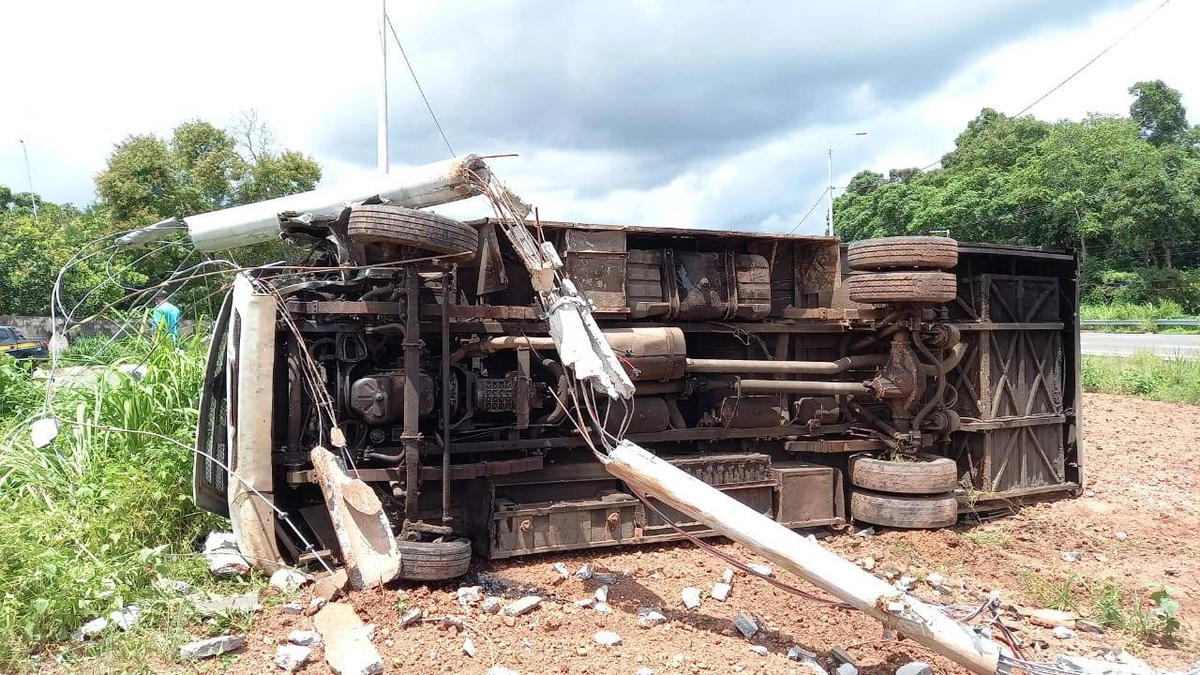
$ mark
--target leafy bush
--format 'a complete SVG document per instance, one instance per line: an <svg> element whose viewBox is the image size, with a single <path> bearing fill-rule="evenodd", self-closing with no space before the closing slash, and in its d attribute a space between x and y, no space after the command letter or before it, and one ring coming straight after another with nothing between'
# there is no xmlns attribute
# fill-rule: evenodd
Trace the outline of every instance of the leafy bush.
<svg viewBox="0 0 1200 675"><path fill-rule="evenodd" d="M1082 383L1085 391L1138 396L1150 399L1195 404L1200 402L1200 361L1188 359L1166 359L1149 354L1141 354L1131 357L1116 357L1082 356Z"/></svg>

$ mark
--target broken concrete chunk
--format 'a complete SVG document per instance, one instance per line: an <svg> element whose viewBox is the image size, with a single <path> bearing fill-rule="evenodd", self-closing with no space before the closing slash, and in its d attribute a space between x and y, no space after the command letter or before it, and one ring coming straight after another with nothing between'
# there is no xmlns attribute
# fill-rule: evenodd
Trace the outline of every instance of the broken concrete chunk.
<svg viewBox="0 0 1200 675"><path fill-rule="evenodd" d="M932 587L941 587L945 585L946 580L944 576L937 572L932 572L926 576L925 582Z"/></svg>
<svg viewBox="0 0 1200 675"><path fill-rule="evenodd" d="M194 660L212 657L238 649L244 644L245 640L244 636L238 635L227 635L186 643L180 647L179 656L181 660Z"/></svg>
<svg viewBox="0 0 1200 675"><path fill-rule="evenodd" d="M500 611L502 603L499 598L487 597L481 603L480 608L483 613L488 614L495 614Z"/></svg>
<svg viewBox="0 0 1200 675"><path fill-rule="evenodd" d="M571 573L565 564L561 562L555 562L552 567L560 579L565 580L571 577Z"/></svg>
<svg viewBox="0 0 1200 675"><path fill-rule="evenodd" d="M298 615L302 614L304 610L304 606L299 603L291 602L293 603L287 603L281 606L281 611L285 614L294 615Z"/></svg>
<svg viewBox="0 0 1200 675"><path fill-rule="evenodd" d="M183 594L191 593L192 587L187 581L175 580L163 577L159 577L153 582L153 586L159 590Z"/></svg>
<svg viewBox="0 0 1200 675"><path fill-rule="evenodd" d="M873 536L877 533L873 526L868 527L860 530L855 533L855 537L866 537Z"/></svg>
<svg viewBox="0 0 1200 675"><path fill-rule="evenodd" d="M462 648L464 653L470 658L474 658L477 652L476 647L473 641L470 637L465 637Z"/></svg>
<svg viewBox="0 0 1200 675"><path fill-rule="evenodd" d="M312 579L307 575L293 569L287 568L280 568L271 575L269 583L271 587L273 587L285 593L290 593L297 590L309 582Z"/></svg>
<svg viewBox="0 0 1200 675"><path fill-rule="evenodd" d="M759 645L755 645L750 647L750 651L761 657L765 657L769 654L769 650L764 646Z"/></svg>
<svg viewBox="0 0 1200 675"><path fill-rule="evenodd" d="M618 579L617 574L607 573L593 572L593 579L603 584L614 584Z"/></svg>
<svg viewBox="0 0 1200 675"><path fill-rule="evenodd" d="M608 598L609 590L608 585L599 586L594 593L594 598L597 603L606 603Z"/></svg>
<svg viewBox="0 0 1200 675"><path fill-rule="evenodd" d="M1054 627L1052 630L1052 635L1056 638L1062 640L1070 639L1074 637L1074 631L1066 626L1059 625Z"/></svg>
<svg viewBox="0 0 1200 675"><path fill-rule="evenodd" d="M131 604L112 612L108 616L109 620L123 631L128 631L137 620L141 612L140 606Z"/></svg>
<svg viewBox="0 0 1200 675"><path fill-rule="evenodd" d="M457 599L460 605L465 609L476 603L480 602L483 598L481 586L468 586L458 588L456 592Z"/></svg>
<svg viewBox="0 0 1200 675"><path fill-rule="evenodd" d="M243 575L249 572L250 564L240 553L236 538L232 532L222 532L212 531L206 538L203 550L203 554L209 564L210 573L220 576L230 576Z"/></svg>
<svg viewBox="0 0 1200 675"><path fill-rule="evenodd" d="M311 654L311 648L294 644L289 644L277 648L273 663L285 672L294 672L306 664Z"/></svg>
<svg viewBox="0 0 1200 675"><path fill-rule="evenodd" d="M658 608L643 607L638 609L639 619L639 626L647 628L659 625L667 622L667 618L661 612Z"/></svg>
<svg viewBox="0 0 1200 675"><path fill-rule="evenodd" d="M734 571L731 569L725 569L722 574L721 583L727 584L731 585L734 577Z"/></svg>
<svg viewBox="0 0 1200 675"><path fill-rule="evenodd" d="M923 662L911 662L899 667L896 671L896 675L933 675L931 666Z"/></svg>
<svg viewBox="0 0 1200 675"><path fill-rule="evenodd" d="M733 623L736 629L745 637L749 638L756 634L760 628L756 619L748 614L741 613L734 617Z"/></svg>
<svg viewBox="0 0 1200 675"><path fill-rule="evenodd" d="M727 583L718 582L713 584L710 593L713 598L719 601L725 601L728 597L731 590L731 585Z"/></svg>
<svg viewBox="0 0 1200 675"><path fill-rule="evenodd" d="M307 647L316 646L321 644L321 638L320 634L314 631L296 629L288 633L288 642L294 645Z"/></svg>
<svg viewBox="0 0 1200 675"><path fill-rule="evenodd" d="M858 669L853 664L847 663L841 663L836 670L836 675L858 675L859 673Z"/></svg>
<svg viewBox="0 0 1200 675"><path fill-rule="evenodd" d="M1127 540L1128 536L1126 532L1122 531L1117 531L1114 536L1117 540L1122 541Z"/></svg>
<svg viewBox="0 0 1200 675"><path fill-rule="evenodd" d="M400 618L400 627L406 627L419 621L422 617L423 612L421 608L417 607L408 611Z"/></svg>
<svg viewBox="0 0 1200 675"><path fill-rule="evenodd" d="M634 675L654 675L654 671L648 667L642 667L635 671Z"/></svg>
<svg viewBox="0 0 1200 675"><path fill-rule="evenodd" d="M312 599L304 612L306 616L313 616L328 602L323 598L317 597Z"/></svg>
<svg viewBox="0 0 1200 675"><path fill-rule="evenodd" d="M747 567L755 573L760 576L769 578L774 576L774 571L771 565L764 564L748 564Z"/></svg>
<svg viewBox="0 0 1200 675"><path fill-rule="evenodd" d="M346 564L351 585L357 589L371 588L382 584L396 577L400 566L400 554L390 523L374 490L366 483L345 473L338 458L318 445L310 454L317 481L325 498L326 506Z"/></svg>
<svg viewBox="0 0 1200 675"><path fill-rule="evenodd" d="M1060 557L1064 562L1073 563L1078 561L1081 555L1079 551L1065 551L1060 553Z"/></svg>
<svg viewBox="0 0 1200 675"><path fill-rule="evenodd" d="M899 590L907 592L912 589L916 581L915 577L907 576L902 576L895 582L894 586Z"/></svg>
<svg viewBox="0 0 1200 675"><path fill-rule="evenodd" d="M577 578L584 580L588 580L592 578L594 574L594 566L590 563L584 563L576 573Z"/></svg>
<svg viewBox="0 0 1200 675"><path fill-rule="evenodd" d="M816 660L816 654L797 645L789 647L787 651L787 658L790 660L797 661Z"/></svg>
<svg viewBox="0 0 1200 675"><path fill-rule="evenodd" d="M519 675L517 671L501 666L492 666L486 673L486 675Z"/></svg>
<svg viewBox="0 0 1200 675"><path fill-rule="evenodd" d="M325 658L331 669L339 675L372 675L383 672L384 664L377 651L366 635L363 624L351 606L343 603L330 603L320 610L314 618L314 626L325 644Z"/></svg>
<svg viewBox="0 0 1200 675"><path fill-rule="evenodd" d="M594 606L594 610L598 613L604 614L608 614L613 612L612 608L609 604L605 603L596 603Z"/></svg>
<svg viewBox="0 0 1200 675"><path fill-rule="evenodd" d="M538 607L542 601L541 597L533 595L524 597L505 606L502 610L505 615L514 617L523 615Z"/></svg>
<svg viewBox="0 0 1200 675"><path fill-rule="evenodd" d="M90 639L100 634L109 624L109 619L105 617L97 617L85 623L72 634L73 639L80 641Z"/></svg>
<svg viewBox="0 0 1200 675"><path fill-rule="evenodd" d="M594 638L595 642L601 645L608 646L614 646L621 643L622 639L617 633L607 630L602 630L595 633Z"/></svg>
<svg viewBox="0 0 1200 675"><path fill-rule="evenodd" d="M865 570L870 571L874 569L876 562L874 558L870 556L867 556L859 560L859 565Z"/></svg>
<svg viewBox="0 0 1200 675"><path fill-rule="evenodd" d="M698 608L702 603L701 590L694 587L689 587L682 589L681 594L682 599L685 606L689 610Z"/></svg>
<svg viewBox="0 0 1200 675"><path fill-rule="evenodd" d="M370 623L355 629L359 634L362 637L369 641L373 641L376 630L376 624Z"/></svg>
<svg viewBox="0 0 1200 675"><path fill-rule="evenodd" d="M215 616L223 613L234 612L249 613L258 611L261 607L257 592L252 591L242 594L228 596L210 593L206 595L193 595L188 598L198 613L205 617Z"/></svg>
<svg viewBox="0 0 1200 675"><path fill-rule="evenodd" d="M584 608L592 607L595 603L595 597L589 597L583 599L575 600L573 604L577 607Z"/></svg>
<svg viewBox="0 0 1200 675"><path fill-rule="evenodd" d="M1073 627L1079 615L1069 612L1046 608L1031 609L1029 608L1019 608L1019 613L1027 616L1030 622L1036 625L1048 628L1053 628L1057 626Z"/></svg>
<svg viewBox="0 0 1200 675"><path fill-rule="evenodd" d="M349 572L344 568L339 568L331 574L317 580L313 588L313 592L314 596L328 602L338 597L349 582Z"/></svg>

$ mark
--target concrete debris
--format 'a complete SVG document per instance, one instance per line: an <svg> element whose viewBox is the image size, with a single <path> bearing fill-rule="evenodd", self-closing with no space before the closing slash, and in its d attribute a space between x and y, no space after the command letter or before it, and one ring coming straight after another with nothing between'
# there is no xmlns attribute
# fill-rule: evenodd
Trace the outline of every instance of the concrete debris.
<svg viewBox="0 0 1200 675"><path fill-rule="evenodd" d="M1073 563L1078 561L1081 555L1079 551L1065 551L1060 553L1060 557L1064 562Z"/></svg>
<svg viewBox="0 0 1200 675"><path fill-rule="evenodd" d="M864 537L875 536L876 532L875 528L873 526L862 529L855 533L855 537Z"/></svg>
<svg viewBox="0 0 1200 675"><path fill-rule="evenodd" d="M597 603L606 603L608 598L609 590L608 585L599 586L594 593L594 598Z"/></svg>
<svg viewBox="0 0 1200 675"><path fill-rule="evenodd" d="M605 614L609 614L613 612L613 608L607 603L596 603L594 606L594 610L598 613Z"/></svg>
<svg viewBox="0 0 1200 675"><path fill-rule="evenodd" d="M313 616L323 607L328 603L324 598L317 597L312 599L311 599L309 604L305 611L305 616Z"/></svg>
<svg viewBox="0 0 1200 675"><path fill-rule="evenodd" d="M384 664L376 649L367 636L361 621L350 605L342 603L331 603L322 608L314 618L314 626L325 644L325 659L332 670L339 675L372 675L383 672Z"/></svg>
<svg viewBox="0 0 1200 675"><path fill-rule="evenodd" d="M359 633L359 635L369 641L373 641L376 630L376 625L372 623L354 629Z"/></svg>
<svg viewBox="0 0 1200 675"><path fill-rule="evenodd" d="M747 567L755 573L760 576L769 578L774 576L774 571L771 565L764 564L748 564Z"/></svg>
<svg viewBox="0 0 1200 675"><path fill-rule="evenodd" d="M502 610L505 615L514 617L523 615L538 607L542 601L541 597L534 595L530 595L522 598L507 605Z"/></svg>
<svg viewBox="0 0 1200 675"><path fill-rule="evenodd" d="M179 580L174 580L163 577L159 577L153 582L153 586L161 591L168 592L172 592L180 594L186 594L192 592L192 586L187 582Z"/></svg>
<svg viewBox="0 0 1200 675"><path fill-rule="evenodd" d="M1073 630L1065 626L1055 626L1052 630L1052 635L1056 638L1062 640L1070 639L1074 637L1075 633Z"/></svg>
<svg viewBox="0 0 1200 675"><path fill-rule="evenodd" d="M734 571L728 568L723 571L721 579L721 583L731 585L734 577Z"/></svg>
<svg viewBox="0 0 1200 675"><path fill-rule="evenodd" d="M357 589L371 588L396 578L400 568L400 554L390 523L377 494L366 482L346 474L338 458L318 445L310 454L317 481L324 496L327 510L348 571L350 584Z"/></svg>
<svg viewBox="0 0 1200 675"><path fill-rule="evenodd" d="M464 654L471 658L475 658L477 652L476 647L473 641L470 637L465 637L462 647Z"/></svg>
<svg viewBox="0 0 1200 675"><path fill-rule="evenodd" d="M1071 655L1059 655L1056 659L1056 666L1064 670L1085 675L1149 675L1153 672L1148 665L1136 658L1132 658L1133 663L1123 663L1114 661L1094 659Z"/></svg>
<svg viewBox="0 0 1200 675"><path fill-rule="evenodd" d="M417 607L408 611L400 618L400 627L406 627L419 621L422 617L423 612L421 608Z"/></svg>
<svg viewBox="0 0 1200 675"><path fill-rule="evenodd" d="M476 603L480 602L483 598L481 586L469 586L458 588L456 592L458 603L465 609Z"/></svg>
<svg viewBox="0 0 1200 675"><path fill-rule="evenodd" d="M937 572L932 572L927 575L925 580L928 585L935 588L944 586L946 582L946 578L941 574Z"/></svg>
<svg viewBox="0 0 1200 675"><path fill-rule="evenodd" d="M442 624L447 627L451 626L462 630L464 624L462 618L452 615L445 615L442 619Z"/></svg>
<svg viewBox="0 0 1200 675"><path fill-rule="evenodd" d="M210 572L218 576L235 576L247 574L250 569L250 563L240 554L235 535L231 532L224 532L212 531L206 538L203 550L203 555L208 561Z"/></svg>
<svg viewBox="0 0 1200 675"><path fill-rule="evenodd" d="M211 593L204 595L197 594L187 597L200 616L208 617L230 612L252 613L261 609L257 592L253 591L242 594L228 596Z"/></svg>
<svg viewBox="0 0 1200 675"><path fill-rule="evenodd" d="M713 584L710 593L713 598L719 601L725 601L728 597L731 591L731 585L727 583L718 582Z"/></svg>
<svg viewBox="0 0 1200 675"><path fill-rule="evenodd" d="M816 660L816 654L797 645L795 645L787 649L787 659L795 661Z"/></svg>
<svg viewBox="0 0 1200 675"><path fill-rule="evenodd" d="M287 603L281 606L281 611L285 614L294 615L298 615L302 614L304 610L304 606L299 603L291 602L293 603Z"/></svg>
<svg viewBox="0 0 1200 675"><path fill-rule="evenodd" d="M320 634L315 631L303 630L298 629L290 631L287 638L289 643L300 646L308 647L320 645L322 641Z"/></svg>
<svg viewBox="0 0 1200 675"><path fill-rule="evenodd" d="M1076 614L1064 611L1046 608L1038 608L1034 609L1026 608L1019 608L1018 613L1027 617L1030 622L1036 625L1047 628L1053 628L1057 626L1062 626L1073 627L1078 617Z"/></svg>
<svg viewBox="0 0 1200 675"><path fill-rule="evenodd" d="M486 675L519 675L517 671L501 666L492 666L486 673Z"/></svg>
<svg viewBox="0 0 1200 675"><path fill-rule="evenodd" d="M654 675L654 671L648 667L642 667L635 671L634 675Z"/></svg>
<svg viewBox="0 0 1200 675"><path fill-rule="evenodd" d="M344 568L339 568L331 574L317 580L314 586L313 591L314 596L322 599L327 603L338 597L349 582L349 572Z"/></svg>
<svg viewBox="0 0 1200 675"><path fill-rule="evenodd" d="M137 620L141 612L140 606L131 604L112 612L108 616L109 620L123 631L128 631Z"/></svg>
<svg viewBox="0 0 1200 675"><path fill-rule="evenodd" d="M1097 634L1103 634L1107 631L1105 627L1096 623L1082 619L1077 619L1075 623L1075 629L1080 631Z"/></svg>
<svg viewBox="0 0 1200 675"><path fill-rule="evenodd" d="M576 573L576 577L582 580L588 580L592 578L594 574L594 566L590 563L584 563Z"/></svg>
<svg viewBox="0 0 1200 675"><path fill-rule="evenodd" d="M870 571L874 569L876 562L874 558L869 556L863 558L858 561L859 566L865 570Z"/></svg>
<svg viewBox="0 0 1200 675"><path fill-rule="evenodd" d="M606 585L615 583L618 579L618 575L611 573L607 573L593 572L593 578L600 583Z"/></svg>
<svg viewBox="0 0 1200 675"><path fill-rule="evenodd" d="M642 607L638 609L639 619L639 626L645 628L656 626L667 622L666 616L657 608Z"/></svg>
<svg viewBox="0 0 1200 675"><path fill-rule="evenodd" d="M109 624L109 619L105 617L97 617L85 623L72 634L73 639L80 641L87 640L97 636L107 628Z"/></svg>
<svg viewBox="0 0 1200 675"><path fill-rule="evenodd" d="M756 619L748 614L740 613L733 619L734 626L744 637L749 638L758 633L760 627Z"/></svg>
<svg viewBox="0 0 1200 675"><path fill-rule="evenodd" d="M285 593L292 593L311 581L311 577L296 570L288 568L280 568L271 575L269 583L271 587L275 588Z"/></svg>
<svg viewBox="0 0 1200 675"><path fill-rule="evenodd" d="M690 610L695 609L701 606L702 602L701 590L694 587L689 587L682 589L681 596L685 607Z"/></svg>
<svg viewBox="0 0 1200 675"><path fill-rule="evenodd" d="M184 661L208 658L239 649L245 642L244 636L238 635L226 635L187 643L181 646L179 652L179 658Z"/></svg>
<svg viewBox="0 0 1200 675"><path fill-rule="evenodd" d="M750 647L750 651L761 657L765 657L769 654L769 650L764 646L759 645L755 645Z"/></svg>
<svg viewBox="0 0 1200 675"><path fill-rule="evenodd" d="M893 584L897 589L906 592L910 591L913 587L916 581L915 577L907 576L902 576Z"/></svg>
<svg viewBox="0 0 1200 675"><path fill-rule="evenodd" d="M852 664L848 663L841 663L836 670L836 675L858 675L860 670Z"/></svg>
<svg viewBox="0 0 1200 675"><path fill-rule="evenodd" d="M487 597L481 603L480 608L483 613L488 614L495 614L500 611L502 603L500 599L492 597Z"/></svg>
<svg viewBox="0 0 1200 675"><path fill-rule="evenodd" d="M571 574L569 570L565 564L561 562L557 562L552 565L554 570L562 581L570 578Z"/></svg>
<svg viewBox="0 0 1200 675"><path fill-rule="evenodd" d="M293 672L299 669L306 664L311 654L311 648L294 644L278 646L273 662L276 666L286 672Z"/></svg>
<svg viewBox="0 0 1200 675"><path fill-rule="evenodd" d="M622 640L618 634L612 631L606 630L602 630L595 633L594 638L595 642L604 646L614 646L620 644Z"/></svg>
<svg viewBox="0 0 1200 675"><path fill-rule="evenodd" d="M911 662L899 667L896 671L896 675L933 675L932 667L928 664L923 662Z"/></svg>
<svg viewBox="0 0 1200 675"><path fill-rule="evenodd" d="M1122 541L1127 540L1128 536L1126 532L1122 531L1117 531L1114 536L1117 540Z"/></svg>
<svg viewBox="0 0 1200 675"><path fill-rule="evenodd" d="M583 599L575 600L573 604L577 607L584 608L592 607L595 603L595 597L589 597Z"/></svg>

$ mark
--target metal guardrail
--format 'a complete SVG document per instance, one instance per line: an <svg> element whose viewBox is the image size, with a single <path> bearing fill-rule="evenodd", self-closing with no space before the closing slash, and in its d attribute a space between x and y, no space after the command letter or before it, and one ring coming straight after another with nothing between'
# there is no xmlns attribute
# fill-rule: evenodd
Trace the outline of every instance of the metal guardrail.
<svg viewBox="0 0 1200 675"><path fill-rule="evenodd" d="M1140 326L1148 324L1152 324L1162 327L1200 327L1200 319L1194 318L1181 318L1179 319L1161 319L1149 321L1131 320L1081 320L1079 324L1083 327L1095 326L1098 327L1111 326L1115 327L1126 326Z"/></svg>

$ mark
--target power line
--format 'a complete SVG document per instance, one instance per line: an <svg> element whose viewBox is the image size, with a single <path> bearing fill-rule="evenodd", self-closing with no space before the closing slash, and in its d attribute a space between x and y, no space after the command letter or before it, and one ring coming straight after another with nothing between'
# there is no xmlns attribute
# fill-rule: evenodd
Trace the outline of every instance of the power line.
<svg viewBox="0 0 1200 675"><path fill-rule="evenodd" d="M822 192L809 210L786 235L790 235L794 233L812 214L824 198L830 188L826 187Z"/></svg>
<svg viewBox="0 0 1200 675"><path fill-rule="evenodd" d="M1051 95L1089 67L1139 28L1168 4L1172 0L1165 0L1115 40L1064 79L1011 117L1019 117ZM919 170L923 172L940 163L943 159L940 158L924 166Z"/></svg>
<svg viewBox="0 0 1200 675"><path fill-rule="evenodd" d="M413 67L404 49L396 31L389 17L385 15L385 19L389 29L405 62L416 87L441 137L452 157L457 157L441 126L421 85Z"/></svg>

